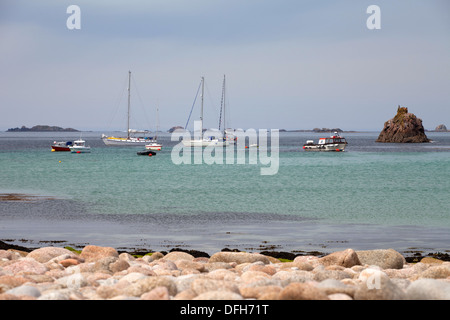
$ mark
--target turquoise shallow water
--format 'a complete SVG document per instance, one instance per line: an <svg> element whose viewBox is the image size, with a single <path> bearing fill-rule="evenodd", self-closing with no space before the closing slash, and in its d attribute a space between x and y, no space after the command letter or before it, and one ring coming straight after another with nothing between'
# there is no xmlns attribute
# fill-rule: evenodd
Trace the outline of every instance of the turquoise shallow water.
<svg viewBox="0 0 450 320"><path fill-rule="evenodd" d="M210 251L232 246L242 249L259 248L272 245L281 250L331 250L350 247L370 248L391 247L405 251L412 248L441 251L449 249L450 239L450 133L428 133L434 143L401 145L374 143L378 133L348 133L349 148L343 153L309 153L301 151L301 145L308 139L317 139L320 135L311 133L280 133L279 169L277 174L269 176L260 175L261 164L210 165L206 164L176 165L171 160L172 143L168 134L162 135L160 139L164 144L163 151L153 157L137 156L138 148L106 147L100 139L101 133L89 132L82 136L92 148L91 154L78 154L50 152L50 145L53 140L77 139L72 133L0 133L0 193L24 193L48 197L28 202L0 201L0 239L63 240L80 243L96 243L128 247L146 246L155 250L165 246L194 247L199 250Z"/></svg>

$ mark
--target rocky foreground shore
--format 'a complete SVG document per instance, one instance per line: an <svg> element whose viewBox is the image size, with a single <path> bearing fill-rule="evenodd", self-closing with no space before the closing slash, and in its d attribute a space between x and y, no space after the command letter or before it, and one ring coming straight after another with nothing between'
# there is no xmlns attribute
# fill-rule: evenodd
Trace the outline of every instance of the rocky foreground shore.
<svg viewBox="0 0 450 320"><path fill-rule="evenodd" d="M423 259L417 263L407 263L402 255L393 249L361 251L350 249L333 253L322 257L312 256L297 256L293 261L283 262L275 258L258 253L234 252L218 252L209 257L195 257L187 252L175 251L165 254L158 252L140 257L133 256L127 253L120 253L114 248L88 245L79 252L57 247L46 247L27 252L15 250L0 250L0 300L209 300L396 300L450 300L450 263L429 257Z"/></svg>

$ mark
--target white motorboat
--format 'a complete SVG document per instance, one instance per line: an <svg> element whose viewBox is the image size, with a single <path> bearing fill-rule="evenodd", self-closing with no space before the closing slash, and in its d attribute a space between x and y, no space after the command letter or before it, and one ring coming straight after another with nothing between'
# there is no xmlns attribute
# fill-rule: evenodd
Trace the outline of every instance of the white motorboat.
<svg viewBox="0 0 450 320"><path fill-rule="evenodd" d="M71 152L74 153L90 153L91 151L91 150L90 146L86 146L85 143L85 141L81 139L75 141L72 143L74 144L69 147Z"/></svg>
<svg viewBox="0 0 450 320"><path fill-rule="evenodd" d="M307 140L306 144L303 145L303 149L306 151L330 151L339 152L344 151L348 143L345 138L339 135L336 131L334 134L327 138L320 138L317 144L312 140Z"/></svg>
<svg viewBox="0 0 450 320"><path fill-rule="evenodd" d="M162 148L162 144L159 143L155 141L153 142L151 142L145 145L145 147L147 150L160 151Z"/></svg>

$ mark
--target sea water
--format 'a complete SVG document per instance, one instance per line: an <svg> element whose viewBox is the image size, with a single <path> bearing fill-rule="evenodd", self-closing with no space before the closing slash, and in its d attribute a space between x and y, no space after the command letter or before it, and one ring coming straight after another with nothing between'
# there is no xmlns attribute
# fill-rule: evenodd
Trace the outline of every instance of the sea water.
<svg viewBox="0 0 450 320"><path fill-rule="evenodd" d="M212 253L225 247L243 250L316 251L325 252L349 248L360 249L393 248L400 251L447 251L450 243L450 133L428 132L428 136L434 142L423 144L388 144L375 142L378 132L345 133L349 145L345 152L306 152L301 149L304 141L329 135L307 132L281 132L279 143L279 169L276 175L260 175L261 164L174 164L171 155L172 148L178 142L171 141L170 134L160 134L159 141L163 143L163 150L151 157L136 155L144 147L107 147L98 132L82 132L81 136L92 149L90 153L51 152L51 142L78 139L81 133L20 133L0 132L0 194L16 193L39 196L25 201L0 201L0 238L15 242L59 241L71 244L93 244L127 248L143 248L159 250L176 247L199 250Z"/></svg>

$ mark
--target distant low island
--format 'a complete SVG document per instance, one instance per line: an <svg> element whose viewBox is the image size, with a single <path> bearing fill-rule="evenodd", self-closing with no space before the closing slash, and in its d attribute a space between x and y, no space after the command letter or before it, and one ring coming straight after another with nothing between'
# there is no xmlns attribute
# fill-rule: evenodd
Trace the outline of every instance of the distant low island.
<svg viewBox="0 0 450 320"><path fill-rule="evenodd" d="M318 133L331 132L356 132L354 131L345 131L339 128L316 128L312 129L301 129L293 130L279 129L279 132L314 132ZM176 130L182 130L185 128L181 126L175 126L171 128L167 131L170 133L174 132Z"/></svg>
<svg viewBox="0 0 450 320"><path fill-rule="evenodd" d="M37 125L30 128L29 128L25 126L13 128L8 129L7 132L78 132L80 131L72 128L64 128L56 126L41 125Z"/></svg>

